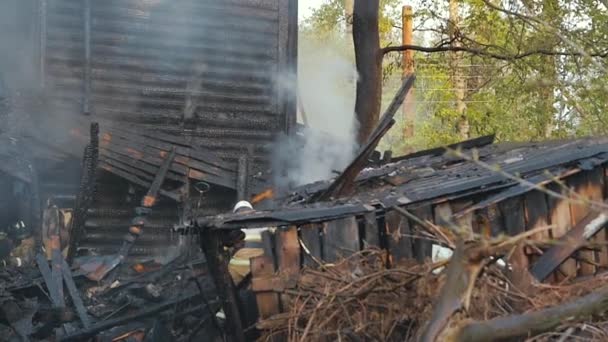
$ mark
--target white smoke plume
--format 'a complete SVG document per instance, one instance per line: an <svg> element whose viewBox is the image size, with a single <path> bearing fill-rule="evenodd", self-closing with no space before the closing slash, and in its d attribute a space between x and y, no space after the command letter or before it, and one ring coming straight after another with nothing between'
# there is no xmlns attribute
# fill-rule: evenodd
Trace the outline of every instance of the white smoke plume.
<svg viewBox="0 0 608 342"><path fill-rule="evenodd" d="M276 185L280 187L295 186L331 178L344 169L352 159L356 150L356 134L357 124L354 113L355 97L356 69L352 60L328 46L304 42L299 45L297 90L299 101L298 122L307 126L295 136L281 138L275 145L273 163Z"/></svg>

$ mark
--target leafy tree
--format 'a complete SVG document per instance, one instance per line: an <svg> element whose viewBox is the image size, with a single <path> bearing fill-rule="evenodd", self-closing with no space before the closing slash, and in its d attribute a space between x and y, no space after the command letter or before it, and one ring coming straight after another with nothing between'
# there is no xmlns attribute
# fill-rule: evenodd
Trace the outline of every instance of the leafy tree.
<svg viewBox="0 0 608 342"><path fill-rule="evenodd" d="M414 50L418 76L416 93L417 109L416 137L411 141L403 141L397 128L384 141L396 150L412 147L418 148L462 140L462 116L457 107L458 100L456 89L462 89L462 85L457 85L454 69L458 68L465 81L465 114L471 137L495 132L499 140L531 140L606 133L608 118L606 94L608 77L608 12L606 1L588 0L515 0L511 1L485 0L458 0L460 21L452 31L450 26L448 1L414 0L416 24L416 46L399 46L400 34L399 1L381 1L379 17L380 41L385 55L384 66L384 93L387 98L398 82L398 77L389 77L391 72L399 69L399 53L407 49ZM311 15L306 26L309 32L339 32L343 38L345 31L337 29L343 17L342 1L331 0ZM449 63L455 53L462 53L457 63Z"/></svg>

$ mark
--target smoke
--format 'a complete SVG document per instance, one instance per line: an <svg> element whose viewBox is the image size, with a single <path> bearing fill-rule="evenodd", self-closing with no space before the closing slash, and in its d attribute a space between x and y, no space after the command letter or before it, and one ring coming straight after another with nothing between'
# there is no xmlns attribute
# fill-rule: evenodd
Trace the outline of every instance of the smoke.
<svg viewBox="0 0 608 342"><path fill-rule="evenodd" d="M276 184L279 188L295 186L331 178L344 169L352 159L356 150L356 135L357 123L354 115L356 70L353 61L335 49L328 46L309 42L302 42L299 47L297 89L288 89L297 92L299 100L298 121L307 126L300 130L295 136L289 137L282 136L274 146L273 163Z"/></svg>

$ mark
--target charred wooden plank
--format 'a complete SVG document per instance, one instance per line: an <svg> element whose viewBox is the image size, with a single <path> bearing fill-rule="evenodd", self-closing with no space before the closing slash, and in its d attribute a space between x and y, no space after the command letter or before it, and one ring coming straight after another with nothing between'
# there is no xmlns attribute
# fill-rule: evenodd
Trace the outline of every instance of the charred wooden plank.
<svg viewBox="0 0 608 342"><path fill-rule="evenodd" d="M380 248L381 244L380 243L380 232L377 218L375 212L371 212L363 215L363 223L364 227L365 239L364 247L371 247Z"/></svg>
<svg viewBox="0 0 608 342"><path fill-rule="evenodd" d="M576 226L561 237L558 244L551 248L540 257L536 263L532 266L531 271L532 275L540 281L545 279L566 259L580 248L594 235L608 223L608 215L603 213L591 212L584 218L578 222ZM572 274L566 273L567 277ZM570 271L568 268L566 271Z"/></svg>
<svg viewBox="0 0 608 342"><path fill-rule="evenodd" d="M51 270L49 267L47 259L41 254L36 254L36 261L41 274L47 287L52 302L55 307L64 307L64 303L57 288L57 284L52 277Z"/></svg>
<svg viewBox="0 0 608 342"><path fill-rule="evenodd" d="M548 209L546 195L542 192L536 190L527 193L524 197L524 201L526 225L527 231L549 226ZM548 229L539 233L535 234L532 238L536 240L542 240L547 241L551 238ZM526 254L533 254L529 256L532 263L533 263L538 259L538 255L534 252L530 251Z"/></svg>
<svg viewBox="0 0 608 342"><path fill-rule="evenodd" d="M374 129L367 142L360 150L355 158L327 189L318 196L313 196L313 201L316 200L322 201L327 200L332 197L339 197L352 192L355 179L365 166L369 157L381 139L395 122L393 118L395 114L401 106L407 94L413 86L416 77L412 75L405 79L401 87L380 120L377 127Z"/></svg>
<svg viewBox="0 0 608 342"><path fill-rule="evenodd" d="M376 209L372 206L361 204L341 204L325 206L283 209L272 211L261 211L243 215L229 214L211 218L199 218L198 222L200 226L210 226L215 228L231 230L235 229L250 228L260 228L285 225L295 225L329 221L337 219L342 219L353 215L369 213Z"/></svg>
<svg viewBox="0 0 608 342"><path fill-rule="evenodd" d="M74 209L74 215L71 222L70 237L67 259L68 264L71 264L74 257L76 255L78 243L80 242L85 223L88 216L88 211L94 201L95 186L99 161L99 126L97 122L90 125L90 141L84 152L83 161L83 167L78 196L76 200L76 205Z"/></svg>
<svg viewBox="0 0 608 342"><path fill-rule="evenodd" d="M473 215L471 211L465 214L458 217L454 216L454 223L461 229L466 229L473 233ZM451 208L452 212L460 212L464 208L469 208L473 203L469 200L458 200L451 203Z"/></svg>
<svg viewBox="0 0 608 342"><path fill-rule="evenodd" d="M140 179L125 171L121 170L101 161L100 164L100 168L107 171L115 174L137 185L141 186L145 188L149 188L150 183ZM177 193L172 192L161 189L160 194L179 202L181 201L181 195Z"/></svg>
<svg viewBox="0 0 608 342"><path fill-rule="evenodd" d="M518 183L476 204L466 208L454 214L455 217L459 217L476 210L484 208L493 204L496 204L507 199L521 195L534 189L534 185L541 186L550 183L557 177L558 179L570 176L580 172L582 170L578 168L572 168L570 169L561 169L555 172L551 172L551 174L542 174L528 178L526 181L533 184Z"/></svg>
<svg viewBox="0 0 608 342"><path fill-rule="evenodd" d="M509 235L514 236L524 232L526 229L524 205L523 198L521 197L516 197L514 198L510 198L504 201L499 205L504 221L506 231ZM517 288L526 293L531 285L531 277L528 271L529 265L529 260L525 253L524 246L521 244L516 246L508 261L513 269L510 272L510 277L513 283Z"/></svg>
<svg viewBox="0 0 608 342"><path fill-rule="evenodd" d="M578 196L580 200L595 201L601 202L603 198L603 178L600 173L598 178L597 172L595 176L590 172L585 172L569 178L568 181L568 186L573 189ZM592 262L579 262L579 275L590 275L595 273L595 267L593 264L595 261L595 252L591 250L581 250L577 253L580 260L588 260ZM582 219L591 212L590 204L572 202L570 205L572 225L573 227ZM591 240L595 240L594 236Z"/></svg>
<svg viewBox="0 0 608 342"><path fill-rule="evenodd" d="M385 214L385 221L388 244L388 250L392 258L392 264L394 264L414 257L414 248L412 236L412 231L408 219L393 209ZM413 240L418 243L419 243L419 240Z"/></svg>
<svg viewBox="0 0 608 342"><path fill-rule="evenodd" d="M75 307L79 317L85 328L90 328L91 322L86 309L81 298L78 290L74 282L72 273L66 261L62 259L62 276L67 288L73 303Z"/></svg>
<svg viewBox="0 0 608 342"><path fill-rule="evenodd" d="M323 257L325 261L334 262L343 257L346 257L354 253L359 251L360 247L359 232L358 225L355 217L353 216L346 218L327 222L323 224Z"/></svg>
<svg viewBox="0 0 608 342"><path fill-rule="evenodd" d="M152 150L148 148L135 145L128 141L123 141L115 139L110 142L106 139L101 141L101 156L103 160L112 159L125 163L149 173L155 173L153 169L157 169L162 163L164 156L169 152ZM235 177L230 177L229 171L214 171L213 167L198 162L183 156L176 156L175 162L171 167L171 176L181 181L180 176L187 176L194 179L203 180L231 188L235 188Z"/></svg>
<svg viewBox="0 0 608 342"><path fill-rule="evenodd" d="M142 135L137 133L126 131L120 128L113 128L112 131L104 132L102 141L107 145L113 143L131 146L140 151L145 151L152 156L157 156L162 157L174 147L178 156L176 162L188 165L192 164L197 165L211 173L218 175L229 175L236 178L236 170L232 168L216 157L210 152L204 153L196 148L176 146L176 144L166 143L148 135Z"/></svg>
<svg viewBox="0 0 608 342"><path fill-rule="evenodd" d="M280 229L277 231L276 246L277 259L280 273L289 278L296 277L300 269L300 252L301 252L298 235L297 226L291 226L286 229ZM283 311L286 311L289 306L288 301L289 296L281 296L281 300Z"/></svg>
<svg viewBox="0 0 608 342"><path fill-rule="evenodd" d="M263 291L259 292L254 290L256 293L256 298L259 314L261 319L266 319L280 312L280 304L278 294L271 292ZM271 279L275 271L274 263L271 256L267 255L263 255L252 259L251 260L251 269L253 280L263 281Z"/></svg>
<svg viewBox="0 0 608 342"><path fill-rule="evenodd" d="M548 198L548 204L550 219L552 226L552 239L558 239L567 234L569 229L571 228L571 218L569 201L564 199L557 198L550 196ZM560 281L567 277L572 277L576 276L577 269L576 268L576 261L573 259L567 259L563 263L559 268L560 272L556 273L556 280ZM548 188L557 193L567 196L567 190L556 184L550 184Z"/></svg>
<svg viewBox="0 0 608 342"><path fill-rule="evenodd" d="M301 240L306 248L304 255L303 260L304 265L309 266L313 266L317 265L317 261L321 260L322 256L322 252L320 232L320 226L317 224L310 224L306 225L303 225L300 229Z"/></svg>
<svg viewBox="0 0 608 342"><path fill-rule="evenodd" d="M443 154L450 150L468 150L474 148L480 148L493 143L495 138L495 134L493 134L460 142L443 147L439 147L421 151L415 152L404 156L396 157L392 158L392 162L394 162L412 159L425 156L438 156Z"/></svg>
<svg viewBox="0 0 608 342"><path fill-rule="evenodd" d="M245 340L243 321L237 293L228 268L228 258L223 249L221 232L216 232L206 229L201 234L201 246L205 254L207 262L222 304L223 309L226 315L229 335L237 342L244 342Z"/></svg>
<svg viewBox="0 0 608 342"><path fill-rule="evenodd" d="M415 237L412 238L412 241L414 256L417 260L422 262L427 258L432 257L432 242L428 238L424 237L426 229L419 223L410 220L410 225L412 233ZM433 214L431 206L423 206L412 210L412 214L422 221L433 221Z"/></svg>

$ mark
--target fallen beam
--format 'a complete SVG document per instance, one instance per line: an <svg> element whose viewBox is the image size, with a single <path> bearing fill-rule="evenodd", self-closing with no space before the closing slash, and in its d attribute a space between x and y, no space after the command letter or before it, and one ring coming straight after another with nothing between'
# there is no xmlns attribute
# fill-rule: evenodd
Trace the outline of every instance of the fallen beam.
<svg viewBox="0 0 608 342"><path fill-rule="evenodd" d="M185 296L160 304L154 305L148 308L126 316L100 322L88 328L79 331L73 334L61 338L58 340L64 342L73 341L82 341L92 337L103 331L110 329L117 326L122 325L144 318L153 316L164 311L185 305L194 301L200 297L200 293L196 295ZM216 305L218 301L211 301L209 305Z"/></svg>
<svg viewBox="0 0 608 342"><path fill-rule="evenodd" d="M73 276L69 267L66 261L62 258L62 269L63 279L65 283L73 303L76 309L78 315L85 328L90 328L91 322L86 309L81 298L78 290L73 279Z"/></svg>
<svg viewBox="0 0 608 342"><path fill-rule="evenodd" d="M462 326L452 337L445 340L454 341L467 341L472 342L493 341L521 337L528 337L545 332L550 331L564 322L568 322L573 323L584 319L588 317L606 312L608 305L608 286L597 290L588 295L568 303L525 314L501 317L485 321L468 323Z"/></svg>
<svg viewBox="0 0 608 342"><path fill-rule="evenodd" d="M407 94L413 86L415 79L415 75L407 77L382 117L378 125L370 136L366 144L362 146L359 152L355 158L346 168L332 183L324 192L317 196L312 196L308 202L321 201L325 201L333 197L338 197L346 195L353 191L354 181L361 171L365 166L370 155L375 149L381 139L395 123L393 118L395 114L401 106Z"/></svg>
<svg viewBox="0 0 608 342"><path fill-rule="evenodd" d="M588 239L594 235L608 223L608 215L605 213L591 212L572 229L566 234L559 239L558 244L552 247L543 254L531 268L530 272L537 280L542 281L546 279L551 273L571 255L579 249L584 246Z"/></svg>

